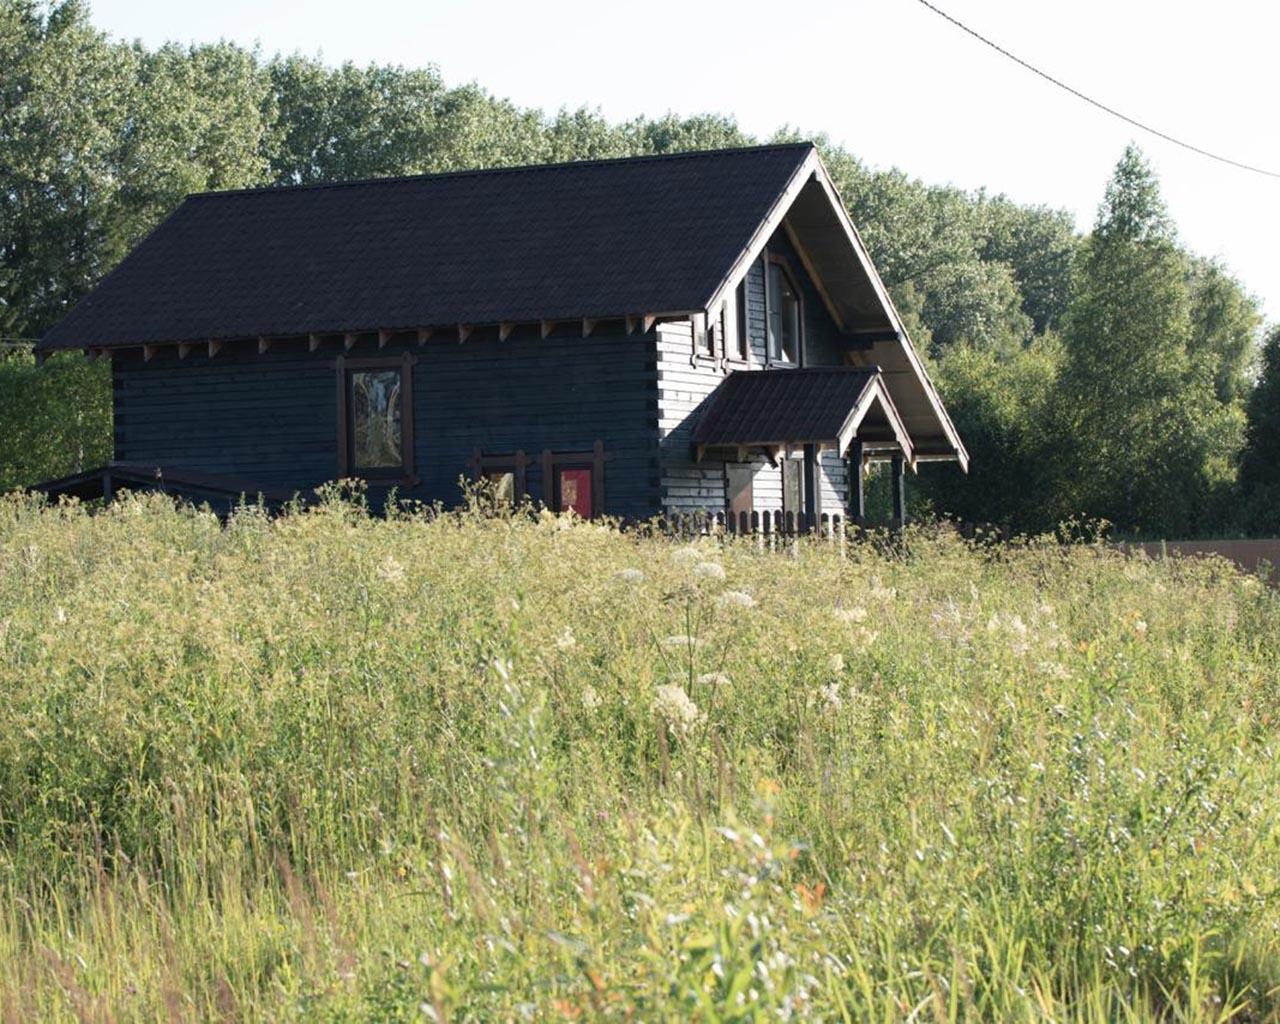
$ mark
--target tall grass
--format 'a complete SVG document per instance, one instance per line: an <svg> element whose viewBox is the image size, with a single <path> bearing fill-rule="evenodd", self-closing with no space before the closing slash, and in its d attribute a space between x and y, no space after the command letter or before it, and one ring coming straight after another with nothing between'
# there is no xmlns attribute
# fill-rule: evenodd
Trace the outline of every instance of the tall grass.
<svg viewBox="0 0 1280 1024"><path fill-rule="evenodd" d="M1274 754L1280 710L1280 607L1274 592L1218 563L1131 562L1097 547L974 548L941 533L914 532L902 554L802 543L790 552L761 552L752 541L679 544L553 518L373 517L340 502L273 520L245 511L223 527L212 515L135 497L97 514L8 497L0 514L0 1020L520 1020L524 1019L1275 1020L1280 969L1280 771Z"/></svg>

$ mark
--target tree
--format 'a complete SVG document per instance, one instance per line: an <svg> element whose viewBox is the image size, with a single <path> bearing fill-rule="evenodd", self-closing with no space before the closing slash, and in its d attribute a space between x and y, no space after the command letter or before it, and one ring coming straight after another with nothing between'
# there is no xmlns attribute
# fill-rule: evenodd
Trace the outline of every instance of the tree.
<svg viewBox="0 0 1280 1024"><path fill-rule="evenodd" d="M1238 524L1252 534L1274 536L1280 534L1280 324L1271 329L1262 349L1260 378L1248 401L1246 443L1240 465L1241 505Z"/></svg>
<svg viewBox="0 0 1280 1024"><path fill-rule="evenodd" d="M1237 410L1219 401L1214 389L1215 368L1191 359L1191 300L1184 256L1174 242L1172 228L1153 172L1135 146L1128 146L1108 185L1094 231L1085 248L1077 288L1065 322L1066 348L1054 426L1065 448L1057 491L1070 496L1079 512L1109 520L1122 528L1171 535L1191 532L1207 523L1230 480L1230 463L1239 444L1242 421Z"/></svg>

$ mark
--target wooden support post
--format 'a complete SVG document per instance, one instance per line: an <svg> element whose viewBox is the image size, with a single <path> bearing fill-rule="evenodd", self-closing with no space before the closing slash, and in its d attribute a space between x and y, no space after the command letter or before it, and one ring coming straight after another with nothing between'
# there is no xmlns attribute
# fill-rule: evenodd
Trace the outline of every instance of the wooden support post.
<svg viewBox="0 0 1280 1024"><path fill-rule="evenodd" d="M803 498L806 523L809 529L816 529L820 510L820 481L817 445L812 443L803 445L803 482L804 494Z"/></svg>
<svg viewBox="0 0 1280 1024"><path fill-rule="evenodd" d="M905 457L900 454L894 454L891 460L892 502L893 508L892 517L894 530L901 530L906 523L905 482Z"/></svg>
<svg viewBox="0 0 1280 1024"><path fill-rule="evenodd" d="M865 526L865 480L864 445L862 441L856 440L851 444L847 457L847 517L850 523L859 527Z"/></svg>

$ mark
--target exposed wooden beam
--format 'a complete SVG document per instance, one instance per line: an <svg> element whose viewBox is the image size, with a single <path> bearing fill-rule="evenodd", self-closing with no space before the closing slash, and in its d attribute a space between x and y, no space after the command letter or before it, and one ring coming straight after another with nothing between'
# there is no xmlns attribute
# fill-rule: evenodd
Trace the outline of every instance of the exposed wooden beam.
<svg viewBox="0 0 1280 1024"><path fill-rule="evenodd" d="M378 332L378 345L379 349L385 348L391 336L391 331L387 329L380 329Z"/></svg>
<svg viewBox="0 0 1280 1024"><path fill-rule="evenodd" d="M178 353L179 359L186 359L194 347L194 343L186 342L178 344Z"/></svg>
<svg viewBox="0 0 1280 1024"><path fill-rule="evenodd" d="M458 323L458 340L459 344L465 343L470 336L473 330L473 325L470 324Z"/></svg>
<svg viewBox="0 0 1280 1024"><path fill-rule="evenodd" d="M499 341L506 341L514 331L516 326L515 322L503 322L499 324Z"/></svg>
<svg viewBox="0 0 1280 1024"><path fill-rule="evenodd" d="M354 347L356 340L356 336L355 332L346 332L343 337L343 346L345 351L349 351Z"/></svg>
<svg viewBox="0 0 1280 1024"><path fill-rule="evenodd" d="M145 344L142 346L144 362L149 362L154 356L159 346L152 344Z"/></svg>
<svg viewBox="0 0 1280 1024"><path fill-rule="evenodd" d="M584 318L582 322L582 336L585 338L590 336L600 321L597 319Z"/></svg>
<svg viewBox="0 0 1280 1024"><path fill-rule="evenodd" d="M645 315L642 319L642 333L647 334L653 327L657 319L657 317L653 315Z"/></svg>
<svg viewBox="0 0 1280 1024"><path fill-rule="evenodd" d="M321 337L317 334L313 333L308 335L308 339L309 351L313 353L319 349L321 344Z"/></svg>
<svg viewBox="0 0 1280 1024"><path fill-rule="evenodd" d="M844 330L845 322L832 298L819 275L806 249L788 220L783 220L783 227L795 250L805 270L823 302L829 314L839 329Z"/></svg>
<svg viewBox="0 0 1280 1024"><path fill-rule="evenodd" d="M211 339L207 342L208 356L211 359L218 354L223 345L223 340Z"/></svg>
<svg viewBox="0 0 1280 1024"><path fill-rule="evenodd" d="M557 322L553 320L542 320L540 323L540 330L541 338L545 340L556 328Z"/></svg>
<svg viewBox="0 0 1280 1024"><path fill-rule="evenodd" d="M259 355L265 354L270 349L272 342L272 338L265 336L259 336L258 341L258 351Z"/></svg>
<svg viewBox="0 0 1280 1024"><path fill-rule="evenodd" d="M901 340L901 336L897 330L889 328L887 329L862 329L849 332L850 337L861 344L869 345L879 342L891 342Z"/></svg>
<svg viewBox="0 0 1280 1024"><path fill-rule="evenodd" d="M432 335L433 333L433 329L429 327L419 327L417 333L417 341L418 345L425 345Z"/></svg>
<svg viewBox="0 0 1280 1024"><path fill-rule="evenodd" d="M630 335L634 332L636 325L636 318L631 316L627 316L624 318L625 326L625 334Z"/></svg>

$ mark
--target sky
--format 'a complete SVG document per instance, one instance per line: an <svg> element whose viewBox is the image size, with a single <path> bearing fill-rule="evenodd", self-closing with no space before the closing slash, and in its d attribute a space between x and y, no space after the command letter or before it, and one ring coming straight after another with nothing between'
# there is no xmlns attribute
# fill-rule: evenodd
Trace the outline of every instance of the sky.
<svg viewBox="0 0 1280 1024"><path fill-rule="evenodd" d="M476 81L493 94L548 111L588 106L615 120L644 115L714 113L731 114L746 131L764 138L783 125L826 135L877 168L895 166L927 182L1005 194L1018 201L1068 209L1083 231L1091 227L1107 178L1128 141L1138 141L1155 167L1183 243L1202 255L1220 258L1263 302L1268 319L1280 322L1280 181L1221 165L1123 124L1039 79L973 40L914 0L705 1L649 0L642 4L586 0L431 2L388 0L334 3L323 0L92 0L93 22L113 36L155 44L228 39L272 53L304 53L332 63L435 65L450 85ZM1112 107L1204 149L1280 172L1280 78L1275 73L1274 39L1280 38L1280 4L1270 0L1219 0L1211 6L1178 0L935 0L936 5L1021 57Z"/></svg>

